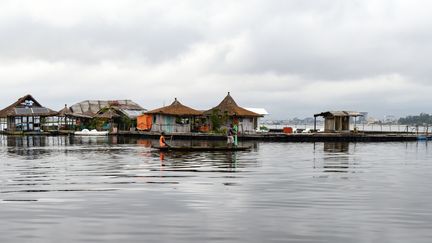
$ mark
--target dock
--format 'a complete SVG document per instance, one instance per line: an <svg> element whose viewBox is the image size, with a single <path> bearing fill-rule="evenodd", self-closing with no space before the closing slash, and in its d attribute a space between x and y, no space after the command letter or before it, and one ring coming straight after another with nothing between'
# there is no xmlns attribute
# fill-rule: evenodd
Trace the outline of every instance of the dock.
<svg viewBox="0 0 432 243"><path fill-rule="evenodd" d="M352 132L346 133L320 133L293 133L289 134L281 133L265 133L241 134L237 137L239 141L252 141L275 142L392 142L415 141L419 140L419 137L431 137L424 134L393 132L362 132L356 133ZM208 133L166 133L165 137L180 140L196 140L219 141L227 140L225 135ZM1 131L0 134L18 136L75 136L73 131L64 131L27 132L13 132ZM160 137L160 133L138 131L120 131L116 133L110 133L109 136L119 136L144 138L153 139L157 139Z"/></svg>

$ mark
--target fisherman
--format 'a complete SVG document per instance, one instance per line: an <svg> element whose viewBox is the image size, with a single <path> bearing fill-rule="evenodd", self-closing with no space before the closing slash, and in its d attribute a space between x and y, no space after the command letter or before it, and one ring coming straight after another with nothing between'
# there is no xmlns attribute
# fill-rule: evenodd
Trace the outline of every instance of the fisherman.
<svg viewBox="0 0 432 243"><path fill-rule="evenodd" d="M163 132L161 132L161 137L160 135L159 143L160 147L170 147L168 143L167 145L164 135L166 134Z"/></svg>

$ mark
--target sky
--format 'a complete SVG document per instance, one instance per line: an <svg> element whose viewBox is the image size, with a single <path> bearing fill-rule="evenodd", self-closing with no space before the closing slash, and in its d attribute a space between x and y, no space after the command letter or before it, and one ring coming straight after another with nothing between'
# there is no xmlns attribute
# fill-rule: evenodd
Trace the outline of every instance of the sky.
<svg viewBox="0 0 432 243"><path fill-rule="evenodd" d="M40 0L36 1L0 0L0 108L4 108L26 94L31 94L43 105L55 110L89 99L132 99L148 110L171 104L176 97L185 105L204 110L216 106L229 92L240 106L265 108L270 114L268 119L285 119L310 117L317 113L332 110L349 110L367 112L378 119L387 115L402 116L418 114L422 112L431 113L432 73L432 1L420 0L224 0L215 1L199 0L169 1L117 0Z"/></svg>

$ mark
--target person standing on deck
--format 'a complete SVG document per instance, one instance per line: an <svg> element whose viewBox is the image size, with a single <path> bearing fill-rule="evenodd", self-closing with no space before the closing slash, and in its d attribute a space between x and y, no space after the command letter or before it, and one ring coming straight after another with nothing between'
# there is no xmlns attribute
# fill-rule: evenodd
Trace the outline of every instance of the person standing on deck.
<svg viewBox="0 0 432 243"><path fill-rule="evenodd" d="M159 143L160 147L169 147L168 143L167 145L164 135L166 134L163 132L161 132L161 137L160 135Z"/></svg>
<svg viewBox="0 0 432 243"><path fill-rule="evenodd" d="M228 126L227 135L227 144L228 146L232 146L232 145L234 142L234 136L233 138L234 132L232 126L232 124L230 124L229 128Z"/></svg>
<svg viewBox="0 0 432 243"><path fill-rule="evenodd" d="M238 127L237 123L235 123L233 128L234 142L234 146L238 146L238 136L237 138L238 132Z"/></svg>

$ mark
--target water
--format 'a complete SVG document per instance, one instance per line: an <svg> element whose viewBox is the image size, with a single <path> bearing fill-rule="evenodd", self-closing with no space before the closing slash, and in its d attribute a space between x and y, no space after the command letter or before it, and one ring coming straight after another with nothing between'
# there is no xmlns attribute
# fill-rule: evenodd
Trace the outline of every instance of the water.
<svg viewBox="0 0 432 243"><path fill-rule="evenodd" d="M427 142L393 143L247 143L254 148L249 152L166 153L162 161L159 153L148 147L156 141L118 137L93 138L43 137L4 137L0 138L0 214L1 218L0 242L252 242L430 242L432 218L432 150ZM194 141L194 145L207 142Z"/></svg>

